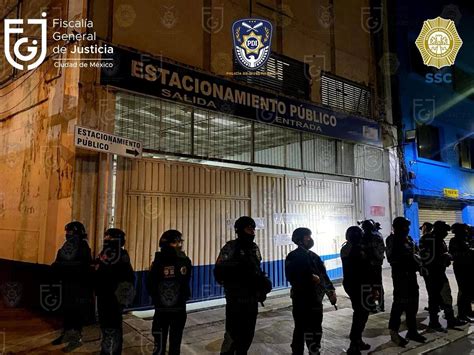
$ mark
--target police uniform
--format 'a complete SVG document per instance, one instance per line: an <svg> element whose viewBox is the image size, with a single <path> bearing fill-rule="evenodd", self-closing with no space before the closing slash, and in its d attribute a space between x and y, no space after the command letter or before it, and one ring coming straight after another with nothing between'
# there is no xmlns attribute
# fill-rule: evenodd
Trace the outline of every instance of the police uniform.
<svg viewBox="0 0 474 355"><path fill-rule="evenodd" d="M91 250L86 239L76 236L74 236L67 239L58 252L55 261L52 266L55 275L62 286L62 306L64 325L64 333L69 339L73 338L74 341L80 341L83 324L90 304L93 299L91 278L92 270L91 268L92 262ZM63 343L61 337L57 339L57 344Z"/></svg>
<svg viewBox="0 0 474 355"><path fill-rule="evenodd" d="M379 295L378 305L381 311L384 311L384 293L382 273L382 267L384 258L385 248L383 237L380 232L374 230L369 232L368 231L364 232L364 236L362 240L363 248L372 267L369 272L373 274L371 278L373 283L374 290L378 291ZM376 305L374 300L370 300L370 296L369 298L370 307L371 311L376 311Z"/></svg>
<svg viewBox="0 0 474 355"><path fill-rule="evenodd" d="M252 241L246 241L239 237L237 239L229 241L224 245L220 252L215 266L214 273L216 281L224 287L226 300L226 311L225 332L224 339L221 350L221 354L246 354L253 340L258 310L258 302L263 300L266 295L265 291L263 296L261 289L261 283L264 275L260 267L262 258L257 244Z"/></svg>
<svg viewBox="0 0 474 355"><path fill-rule="evenodd" d="M346 242L341 249L340 255L343 267L343 285L344 289L350 298L353 310L353 317L350 335L351 345L360 346L362 343L362 334L369 316L369 311L372 305L371 303L372 287L375 283L372 267L367 255L360 244L359 245Z"/></svg>
<svg viewBox="0 0 474 355"><path fill-rule="evenodd" d="M186 301L191 297L190 282L192 266L191 261L183 252L179 251L172 247L162 247L161 251L156 253L149 275L147 282L147 287L155 307L155 312L152 327L152 331L155 341L155 347L154 354L160 355L165 354L168 332L170 341L169 350L169 355L175 355L180 354L180 349L183 332L187 318L186 311Z"/></svg>
<svg viewBox="0 0 474 355"><path fill-rule="evenodd" d="M126 250L118 246L113 253L109 253L106 246L101 252L98 257L96 262L98 266L95 275L96 290L99 322L102 334L101 347L101 354L112 354L116 355L121 354L123 339L122 314L124 307L132 303L134 295L134 284L135 278L133 269L130 262L130 258Z"/></svg>
<svg viewBox="0 0 474 355"><path fill-rule="evenodd" d="M419 242L420 252L423 262L423 266L422 273L425 281L428 294L428 305L430 317L430 324L434 327L439 327L439 322L438 313L440 309L444 310L445 316L449 325L455 321L454 312L452 305L452 298L450 286L445 272L450 263L447 246L443 238L437 236L432 232L421 237Z"/></svg>
<svg viewBox="0 0 474 355"><path fill-rule="evenodd" d="M458 230L454 230L455 236L449 241L449 252L453 258L453 268L458 286L458 296L457 300L458 310L458 315L460 318L473 317L473 313L471 304L471 300L473 297L473 292L472 273L474 269L474 252L469 243L467 230L465 234ZM456 227L457 228L463 228L461 227ZM453 229L455 228L453 224Z"/></svg>
<svg viewBox="0 0 474 355"><path fill-rule="evenodd" d="M417 333L416 316L418 310L419 300L419 289L416 273L419 269L418 257L416 245L410 236L405 236L392 234L386 239L387 251L387 261L391 264L393 285L393 301L389 323L389 329L398 332L400 327L402 313L405 312L408 331L414 334Z"/></svg>
<svg viewBox="0 0 474 355"><path fill-rule="evenodd" d="M291 285L291 294L293 309L292 311L295 325L291 347L294 354L303 354L304 350L305 342L311 355L319 353L322 334L323 307L322 302L325 294L328 296L334 292L334 287L328 276L323 262L317 254L298 245L298 248L289 253L285 261L285 267L286 277ZM320 282L317 286L313 280L313 274L320 278Z"/></svg>

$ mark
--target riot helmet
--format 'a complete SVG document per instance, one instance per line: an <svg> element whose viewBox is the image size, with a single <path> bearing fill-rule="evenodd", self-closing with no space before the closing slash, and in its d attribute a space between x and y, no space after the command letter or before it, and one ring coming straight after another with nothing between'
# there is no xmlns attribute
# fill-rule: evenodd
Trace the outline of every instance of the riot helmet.
<svg viewBox="0 0 474 355"><path fill-rule="evenodd" d="M302 227L295 229L292 234L292 241L299 246L301 246L308 250L312 248L314 245L314 241L311 237L312 233L310 229L308 228L307 228Z"/></svg>
<svg viewBox="0 0 474 355"><path fill-rule="evenodd" d="M125 234L121 229L115 228L108 228L105 233L105 237L109 237L111 239L120 241L120 247L123 247L125 244Z"/></svg>
<svg viewBox="0 0 474 355"><path fill-rule="evenodd" d="M68 238L76 236L84 240L87 236L86 230L84 226L81 222L75 221L73 221L65 225L66 238Z"/></svg>
<svg viewBox="0 0 474 355"><path fill-rule="evenodd" d="M436 236L444 239L448 234L448 233L451 229L451 228L445 221L437 220L433 225L433 234L436 235Z"/></svg>
<svg viewBox="0 0 474 355"><path fill-rule="evenodd" d="M169 247L173 244L177 243L178 245L183 242L182 233L177 230L175 230L171 229L164 232L161 237L159 241L159 244L160 248L164 248Z"/></svg>
<svg viewBox="0 0 474 355"><path fill-rule="evenodd" d="M409 232L409 228L411 224L411 222L407 219L405 217L399 216L394 219L392 224L393 228L394 234L407 236Z"/></svg>
<svg viewBox="0 0 474 355"><path fill-rule="evenodd" d="M358 226L350 226L346 231L346 235L345 233L346 239L347 241L354 245L356 245L360 243L363 235L363 233L362 229Z"/></svg>

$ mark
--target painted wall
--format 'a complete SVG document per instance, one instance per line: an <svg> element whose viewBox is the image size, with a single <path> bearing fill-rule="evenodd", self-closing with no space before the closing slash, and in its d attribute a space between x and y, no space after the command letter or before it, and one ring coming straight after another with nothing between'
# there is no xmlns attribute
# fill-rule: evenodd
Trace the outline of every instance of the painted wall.
<svg viewBox="0 0 474 355"><path fill-rule="evenodd" d="M78 88L77 83L79 70L75 68L59 69L54 66L52 58L49 58L36 70L21 76L0 89L0 258L33 263L49 263L55 258L57 249L62 243L64 238L64 225L71 220L75 157L73 142L73 128L78 102ZM63 13L63 17L80 15L83 8L70 5L66 13L66 1L24 1L24 17L37 17L46 4ZM3 56L0 62L6 63ZM47 53L51 53L50 46Z"/></svg>
<svg viewBox="0 0 474 355"><path fill-rule="evenodd" d="M424 158L418 156L416 143L405 143L403 147L406 168L417 176L411 180L412 186L404 191L405 216L412 221L411 235L418 238L418 197L435 198L440 207L447 207L448 200L443 197L443 188L459 189L459 195L465 206L474 204L474 170L460 168L457 144L461 138L471 135L474 130L474 121L472 115L474 111L474 100L469 98L461 101L464 97L454 90L457 78L453 75L454 83L428 83L424 73L454 73L454 67L445 68L439 71L432 67L427 67L422 64L421 55L413 45L421 29L424 20L441 16L454 19L459 34L464 42L455 62L456 66L473 75L474 67L471 60L474 50L469 44L474 40L474 31L472 30L473 8L471 3L464 1L454 1L448 6L446 2L421 0L415 3L408 1L397 2L396 37L396 53L399 64L397 75L399 85L400 109L403 131L415 129L417 125L426 124L438 127L440 132L441 157L442 162ZM463 221L471 224L474 218L472 207L463 210ZM405 203L408 197L414 197L416 202L409 206ZM427 71L421 74L413 69L418 66Z"/></svg>
<svg viewBox="0 0 474 355"><path fill-rule="evenodd" d="M91 14L99 37L120 45L128 47L157 56L161 56L220 75L225 75L233 69L231 25L236 19L249 17L250 12L249 1L217 1L201 0L197 1L141 0L91 0ZM272 50L276 52L307 63L311 66L312 80L311 99L315 102L320 102L320 83L319 70L331 71L335 74L368 86L375 87L375 69L369 31L365 25L368 0L360 0L330 5L328 0L316 2L310 0L258 1L252 0L252 17L261 17L271 21L274 28L272 43ZM334 38L331 40L331 28L334 28ZM107 23L109 17L114 21ZM214 17L210 20L208 14Z"/></svg>

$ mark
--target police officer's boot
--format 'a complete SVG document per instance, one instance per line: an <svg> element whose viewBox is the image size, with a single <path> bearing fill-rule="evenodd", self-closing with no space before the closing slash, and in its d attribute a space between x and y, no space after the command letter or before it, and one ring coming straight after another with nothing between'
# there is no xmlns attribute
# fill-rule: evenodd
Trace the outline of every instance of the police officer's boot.
<svg viewBox="0 0 474 355"><path fill-rule="evenodd" d="M82 340L82 335L80 331L74 330L71 330L67 331L65 336L63 340L65 341L63 342L68 342L68 343L65 348L64 346L63 352L68 353L73 351L79 347L83 345Z"/></svg>
<svg viewBox="0 0 474 355"><path fill-rule="evenodd" d="M426 341L426 337L423 336L417 332L411 332L409 331L406 336L407 339L415 341L421 343L425 343Z"/></svg>
<svg viewBox="0 0 474 355"><path fill-rule="evenodd" d="M456 327L462 326L467 324L468 322L464 320L459 319L455 317L448 319L447 323L447 327L450 329L456 329Z"/></svg>
<svg viewBox="0 0 474 355"><path fill-rule="evenodd" d="M474 318L472 317L467 316L463 315L465 316L461 316L457 317L460 319L458 320L466 321L468 323L474 323Z"/></svg>
<svg viewBox="0 0 474 355"><path fill-rule="evenodd" d="M64 331L59 337L53 340L51 344L54 345L59 345L64 343Z"/></svg>
<svg viewBox="0 0 474 355"><path fill-rule="evenodd" d="M351 342L350 346L347 351L347 354L350 355L359 355L361 354L361 350L358 345L357 343Z"/></svg>
<svg viewBox="0 0 474 355"><path fill-rule="evenodd" d="M390 332L391 340L397 345L401 347L406 347L404 346L408 344L408 341L399 335L397 331L393 330L390 330Z"/></svg>
<svg viewBox="0 0 474 355"><path fill-rule="evenodd" d="M444 328L443 328L441 324L440 324L438 319L432 320L431 316L429 321L428 328L429 328L437 332L441 332L445 333L448 331Z"/></svg>

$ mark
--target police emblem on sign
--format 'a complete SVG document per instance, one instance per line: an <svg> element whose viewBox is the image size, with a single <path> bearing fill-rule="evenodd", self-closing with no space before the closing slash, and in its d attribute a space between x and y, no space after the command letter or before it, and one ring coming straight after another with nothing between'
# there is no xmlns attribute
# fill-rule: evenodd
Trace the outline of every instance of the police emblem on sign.
<svg viewBox="0 0 474 355"><path fill-rule="evenodd" d="M255 70L264 65L270 56L271 50L272 26L269 21L261 19L243 19L234 22L232 26L232 35L236 57L241 66L250 70Z"/></svg>

